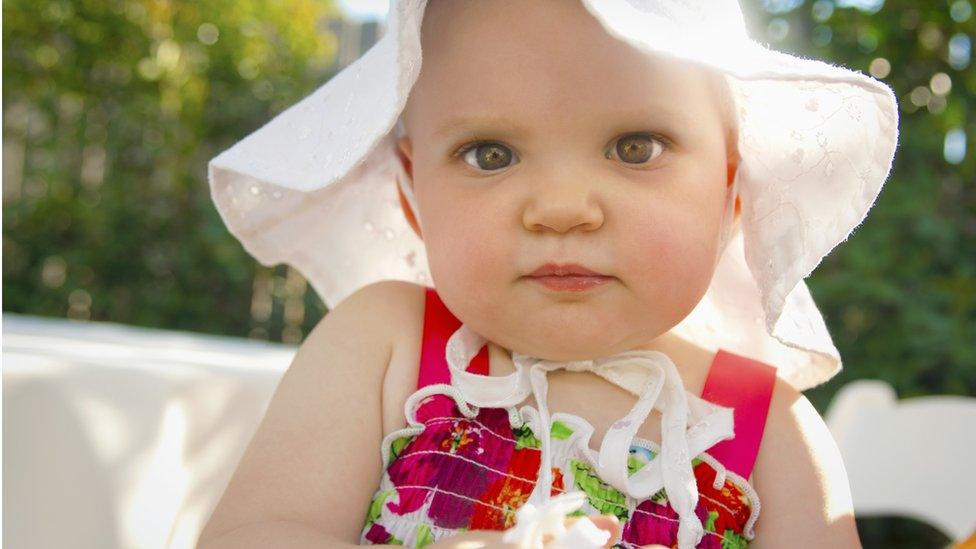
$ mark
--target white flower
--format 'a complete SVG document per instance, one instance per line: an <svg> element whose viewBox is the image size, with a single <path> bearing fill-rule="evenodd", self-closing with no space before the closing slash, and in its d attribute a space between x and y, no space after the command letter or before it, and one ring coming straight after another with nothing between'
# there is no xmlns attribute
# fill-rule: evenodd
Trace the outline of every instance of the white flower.
<svg viewBox="0 0 976 549"><path fill-rule="evenodd" d="M503 541L516 544L525 549L598 549L604 547L611 533L597 527L592 521L584 517L576 521L567 529L565 523L567 514L581 507L585 500L585 494L580 491L564 493L551 498L546 503L539 507L527 502L520 507L516 514L516 525L505 532ZM547 538L551 538L547 544L542 541Z"/></svg>

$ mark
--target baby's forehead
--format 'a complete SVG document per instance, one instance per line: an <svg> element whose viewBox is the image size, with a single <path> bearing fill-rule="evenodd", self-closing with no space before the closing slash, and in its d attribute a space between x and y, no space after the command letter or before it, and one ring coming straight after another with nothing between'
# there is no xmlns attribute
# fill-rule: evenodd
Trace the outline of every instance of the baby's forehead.
<svg viewBox="0 0 976 549"><path fill-rule="evenodd" d="M663 115L701 116L709 112L722 113L727 105L723 76L687 61L643 51L609 34L579 0L539 1L509 0L431 0L425 13L421 33L422 64L420 76L412 91L409 103L427 104L428 109L408 107L408 111L427 111L426 116L437 116L473 108L488 112L521 113L578 113L581 108L594 112L619 110L621 115L638 110Z"/></svg>
<svg viewBox="0 0 976 549"><path fill-rule="evenodd" d="M687 61L663 55L654 55L634 47L610 34L579 0L537 1L513 0L431 0L425 12L421 32L423 65L429 68L450 68L470 76L494 74L501 71L524 73L535 72L568 76L580 74L606 78L608 83L633 83L634 78L642 78L645 85L677 77L685 83L692 78L700 79L704 70Z"/></svg>

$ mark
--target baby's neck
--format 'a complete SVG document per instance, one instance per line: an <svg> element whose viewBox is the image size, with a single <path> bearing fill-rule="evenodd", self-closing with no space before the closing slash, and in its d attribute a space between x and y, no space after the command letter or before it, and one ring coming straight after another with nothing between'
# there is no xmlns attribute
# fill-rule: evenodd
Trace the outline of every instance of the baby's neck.
<svg viewBox="0 0 976 549"><path fill-rule="evenodd" d="M683 378L695 377L695 373L707 372L716 353L687 341L670 332L655 338L630 350L648 350L657 351L665 354L674 362L677 369ZM515 369L511 356L511 351L488 341L489 352L490 376L501 376L513 373Z"/></svg>
<svg viewBox="0 0 976 549"><path fill-rule="evenodd" d="M705 356L711 357L715 353L679 337L671 331L669 331L656 338L634 348L634 350L649 350L661 352L669 356L676 364L680 370L681 363Z"/></svg>

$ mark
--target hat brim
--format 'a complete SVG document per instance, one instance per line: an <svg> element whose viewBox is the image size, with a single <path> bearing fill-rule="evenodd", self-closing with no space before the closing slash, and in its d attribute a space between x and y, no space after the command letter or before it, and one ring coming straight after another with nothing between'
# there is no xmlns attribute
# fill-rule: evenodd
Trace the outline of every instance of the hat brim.
<svg viewBox="0 0 976 549"><path fill-rule="evenodd" d="M702 32L676 32L674 23L654 10L642 11L624 0L584 0L584 4L610 34L648 53L668 55L704 65L725 75L733 92L738 116L740 161L736 182L742 199L741 231L726 249L705 300L675 331L702 346L727 349L775 365L782 377L801 390L823 383L841 369L841 359L803 279L863 221L889 174L897 142L898 121L897 100L888 85L850 69L767 49L744 35L725 35L720 47ZM264 265L289 263L303 273L330 309L361 286L389 278L431 285L424 247L405 219L397 193L394 126L421 68L420 25L426 1L406 0L392 3L388 30L370 50L315 91L209 162L210 193L225 224L251 254Z"/></svg>

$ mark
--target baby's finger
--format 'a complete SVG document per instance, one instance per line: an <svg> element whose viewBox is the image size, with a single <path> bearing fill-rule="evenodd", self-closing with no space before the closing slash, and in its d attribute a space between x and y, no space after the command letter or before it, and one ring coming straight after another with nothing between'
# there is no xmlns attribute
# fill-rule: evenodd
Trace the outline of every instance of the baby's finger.
<svg viewBox="0 0 976 549"><path fill-rule="evenodd" d="M618 518L613 515L598 515L600 516L580 517L567 517L565 524L568 529L576 520L587 518L593 522L597 527L610 533L607 543L603 547L610 548L619 541L622 529Z"/></svg>

